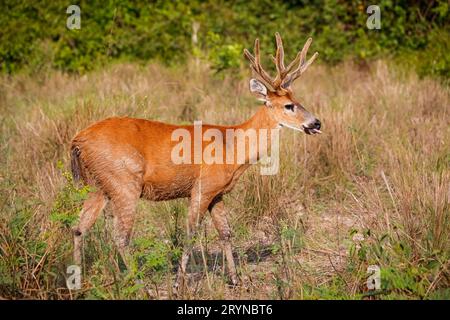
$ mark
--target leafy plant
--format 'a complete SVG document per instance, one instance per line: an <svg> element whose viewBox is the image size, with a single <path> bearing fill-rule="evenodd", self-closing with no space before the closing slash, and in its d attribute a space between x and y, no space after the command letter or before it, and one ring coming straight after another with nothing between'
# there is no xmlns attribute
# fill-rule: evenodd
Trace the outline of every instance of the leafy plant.
<svg viewBox="0 0 450 320"><path fill-rule="evenodd" d="M77 220L79 216L80 209L82 202L86 199L88 194L92 189L88 186L77 187L74 183L71 173L67 171L64 171L64 165L60 160L57 164L58 169L60 169L66 181L66 183L63 188L56 197L50 215L50 220L61 224L66 227L72 226Z"/></svg>
<svg viewBox="0 0 450 320"><path fill-rule="evenodd" d="M6 73L15 73L22 69L36 73L49 67L71 72L83 73L116 60L128 60L147 61L155 58L167 64L183 63L190 55L208 58L216 72L238 68L242 60L242 48L251 46L254 38L259 37L263 43L273 43L273 32L279 31L290 45L286 49L287 56L292 56L307 36L314 36L313 50L319 47L322 61L333 64L351 58L364 61L384 55L402 55L406 51L422 74L443 77L448 77L448 63L449 6L447 1L419 2L413 4L402 1L381 0L377 2L381 12L381 30L369 30L366 25L368 16L366 9L371 3L364 1L319 0L315 1L244 1L222 2L193 0L187 1L153 1L150 5L137 2L116 0L101 4L87 1L79 2L81 13L81 29L70 30L65 27L68 15L64 12L68 4L63 1L51 1L47 0L25 5L20 1L9 1L1 4L0 9L10 14L0 17L0 58L1 70ZM194 23L199 24L198 41L194 46L191 38ZM434 59L421 59L425 55L429 58L429 52L433 53Z"/></svg>

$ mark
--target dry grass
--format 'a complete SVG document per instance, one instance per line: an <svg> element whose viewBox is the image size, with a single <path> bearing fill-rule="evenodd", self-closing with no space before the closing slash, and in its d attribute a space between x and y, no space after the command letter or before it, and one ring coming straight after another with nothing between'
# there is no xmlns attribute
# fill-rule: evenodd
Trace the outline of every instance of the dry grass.
<svg viewBox="0 0 450 320"><path fill-rule="evenodd" d="M366 296L367 265L380 265L382 272L382 291L370 293L379 298L449 298L450 268L450 205L450 139L449 90L433 80L419 80L415 74L399 71L387 63L377 62L364 69L349 63L332 68L317 66L311 68L295 90L312 112L322 120L324 135L311 137L288 131L282 133L281 171L277 176L259 176L257 168L250 169L226 200L234 230L234 244L243 284L235 289L227 286L217 237L208 218L205 222L192 268L193 283L182 298L274 298L278 299L359 298ZM77 298L149 298L136 287L133 278L119 272L115 250L111 240L109 218L100 219L88 237L82 291L71 292L65 288L65 270L71 258L71 238L68 225L80 208L82 192L71 187L62 173L68 168L68 146L73 134L95 121L113 115L126 115L179 123L201 119L205 122L226 124L237 123L249 117L256 108L256 102L248 92L246 79L214 78L206 68L197 71L165 68L158 66L117 65L107 70L78 77L54 73L35 78L26 76L4 77L0 79L1 144L0 173L0 298L68 299ZM150 298L170 298L175 264L183 234L186 200L140 204L134 233L136 265L133 276L141 278L151 290ZM56 167L60 159L63 170ZM205 272L205 258L209 268Z"/></svg>

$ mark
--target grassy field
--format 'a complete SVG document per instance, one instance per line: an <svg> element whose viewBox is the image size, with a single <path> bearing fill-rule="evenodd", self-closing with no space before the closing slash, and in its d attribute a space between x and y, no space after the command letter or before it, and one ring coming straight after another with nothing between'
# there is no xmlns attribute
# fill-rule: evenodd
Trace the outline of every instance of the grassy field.
<svg viewBox="0 0 450 320"><path fill-rule="evenodd" d="M257 165L246 172L233 192L225 197L233 230L233 244L242 284L234 288L227 285L222 254L217 234L209 217L204 221L190 267L191 286L181 294L181 298L269 299L450 299L450 114L450 91L436 80L420 79L412 72L398 69L385 60L364 66L344 63L334 67L314 65L295 86L295 91L305 104L323 123L323 134L315 137L284 130L281 137L281 167L278 176L260 176ZM257 101L248 91L249 71L243 70L241 75L214 76L205 66L190 63L187 67L170 69L154 64L143 66L122 64L81 76L71 76L54 71L36 76L17 75L0 77L0 298L65 299L161 299L174 298L171 289L185 231L186 199L155 203L140 201L132 242L134 269L130 274L120 273L118 255L111 238L111 224L107 210L87 237L81 291L71 291L65 286L66 268L71 264L72 242L70 227L76 220L88 189L74 187L69 172L69 144L76 132L95 121L114 115L124 115L178 123L190 123L200 118L205 123L236 124L250 117L257 107ZM381 267L381 290L369 291L366 285L368 265ZM135 279L141 279L149 290L141 290Z"/></svg>

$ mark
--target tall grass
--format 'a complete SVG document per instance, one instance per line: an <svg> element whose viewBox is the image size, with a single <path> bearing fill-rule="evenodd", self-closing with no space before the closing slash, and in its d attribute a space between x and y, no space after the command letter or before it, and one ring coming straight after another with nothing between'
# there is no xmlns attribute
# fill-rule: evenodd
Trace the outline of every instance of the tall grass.
<svg viewBox="0 0 450 320"><path fill-rule="evenodd" d="M206 218L191 268L195 279L181 298L260 298L299 299L334 298L359 299L364 297L387 298L450 298L450 215L450 142L449 89L433 80L420 79L413 73L397 69L387 62L377 62L364 69L348 62L332 67L314 66L295 87L295 91L307 108L322 120L324 135L311 137L288 131L281 133L281 169L276 176L259 176L257 168L249 169L232 193L225 198L233 230L233 240L242 284L234 289L227 286L218 239L210 220ZM255 111L257 103L248 92L247 79L234 75L217 78L203 65L199 71L189 65L183 68L169 69L153 64L144 67L123 64L83 76L72 76L54 72L37 77L22 76L0 78L1 147L0 168L0 298L66 299L101 298L172 298L171 285L184 233L187 200L156 203L140 202L133 238L135 269L132 277L120 272L107 211L87 237L82 291L70 291L65 287L66 268L71 262L71 224L76 219L87 190L75 188L67 172L70 141L77 131L100 119L116 115L148 118L183 124L200 118L206 123L230 124L242 122ZM366 285L368 265L378 265L381 269L382 290L368 291ZM144 293L132 278L140 278L149 290Z"/></svg>

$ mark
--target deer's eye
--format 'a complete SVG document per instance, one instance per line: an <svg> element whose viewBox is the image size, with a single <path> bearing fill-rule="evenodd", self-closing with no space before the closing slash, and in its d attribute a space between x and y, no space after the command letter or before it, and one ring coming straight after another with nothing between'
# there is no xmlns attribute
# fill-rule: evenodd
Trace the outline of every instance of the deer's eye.
<svg viewBox="0 0 450 320"><path fill-rule="evenodd" d="M287 104L285 105L284 106L286 110L294 111L295 105L293 104Z"/></svg>

